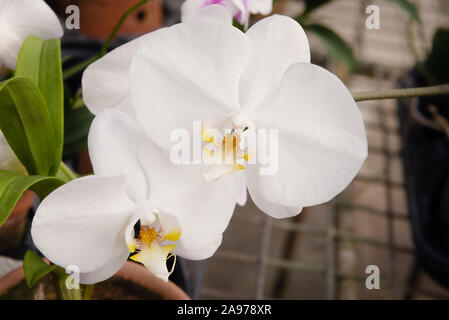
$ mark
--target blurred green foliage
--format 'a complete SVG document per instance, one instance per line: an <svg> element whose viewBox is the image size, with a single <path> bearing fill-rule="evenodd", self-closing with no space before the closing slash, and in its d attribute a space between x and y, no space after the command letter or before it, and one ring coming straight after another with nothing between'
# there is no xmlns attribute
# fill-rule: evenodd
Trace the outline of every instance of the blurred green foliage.
<svg viewBox="0 0 449 320"><path fill-rule="evenodd" d="M432 47L431 51L424 64L428 72L434 77L437 82L441 84L445 83L449 83L449 28L439 28L435 33L433 39Z"/></svg>

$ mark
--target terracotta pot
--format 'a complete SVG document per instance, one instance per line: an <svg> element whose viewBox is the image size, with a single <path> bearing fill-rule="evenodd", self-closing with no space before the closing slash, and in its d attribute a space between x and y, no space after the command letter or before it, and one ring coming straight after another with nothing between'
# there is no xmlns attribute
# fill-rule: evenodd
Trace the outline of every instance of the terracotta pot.
<svg viewBox="0 0 449 320"><path fill-rule="evenodd" d="M117 274L106 281L95 285L92 294L92 299L97 300L109 300L144 299L182 300L190 300L190 298L184 291L171 281L165 282L156 277L144 267L139 264L129 261L127 261ZM15 269L0 279L0 297L5 295L13 289L22 286L25 278L23 268L21 267Z"/></svg>
<svg viewBox="0 0 449 320"><path fill-rule="evenodd" d="M31 191L25 191L21 198L16 205L11 214L4 224L0 228L0 253L2 253L13 248L17 247L20 243L22 241L26 226L28 213L33 203L34 199L34 193Z"/></svg>
<svg viewBox="0 0 449 320"><path fill-rule="evenodd" d="M56 10L61 17L67 17L65 10L68 5L77 5L80 10L80 27L82 32L88 36L101 39L106 39L109 35L125 11L140 1L138 0L58 0L56 3ZM132 35L148 33L162 26L163 22L163 7L162 0L152 0L137 9L137 10L127 17L117 35Z"/></svg>

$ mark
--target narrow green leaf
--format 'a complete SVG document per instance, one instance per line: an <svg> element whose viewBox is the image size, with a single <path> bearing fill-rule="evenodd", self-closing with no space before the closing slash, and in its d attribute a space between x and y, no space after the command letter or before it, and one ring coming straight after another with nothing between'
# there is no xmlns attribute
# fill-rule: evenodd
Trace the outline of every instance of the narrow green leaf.
<svg viewBox="0 0 449 320"><path fill-rule="evenodd" d="M337 34L334 31L323 25L317 24L311 24L309 25L303 25L304 29L318 36L320 40L326 48L330 55L346 64L351 72L354 72L357 68L357 62L355 58L352 50L346 42Z"/></svg>
<svg viewBox="0 0 449 320"><path fill-rule="evenodd" d="M58 266L54 265L49 265L44 262L37 254L31 251L27 251L24 258L23 266L25 274L25 278L28 285L31 288L42 278L54 270Z"/></svg>
<svg viewBox="0 0 449 320"><path fill-rule="evenodd" d="M20 77L29 77L36 83L44 98L51 116L54 129L55 143L57 150L56 155L60 161L62 156L64 121L63 117L64 99L62 70L60 40L56 39L44 40L35 36L31 35L25 39L19 54L16 66L15 76Z"/></svg>
<svg viewBox="0 0 449 320"><path fill-rule="evenodd" d="M419 16L418 9L415 4L408 0L389 0L396 4L407 12L414 21L420 22L420 18Z"/></svg>
<svg viewBox="0 0 449 320"><path fill-rule="evenodd" d="M63 180L53 177L20 175L9 171L0 170L0 228L9 217L9 216L18 201L26 190L30 189L37 193L42 200L50 193L57 188L64 184Z"/></svg>
<svg viewBox="0 0 449 320"><path fill-rule="evenodd" d="M59 162L56 153L57 148L55 142L54 130L51 117L45 101L42 95L34 82L28 78L16 77L7 81L0 88L0 128L9 144L12 148L19 159L31 175L54 175L59 167Z"/></svg>

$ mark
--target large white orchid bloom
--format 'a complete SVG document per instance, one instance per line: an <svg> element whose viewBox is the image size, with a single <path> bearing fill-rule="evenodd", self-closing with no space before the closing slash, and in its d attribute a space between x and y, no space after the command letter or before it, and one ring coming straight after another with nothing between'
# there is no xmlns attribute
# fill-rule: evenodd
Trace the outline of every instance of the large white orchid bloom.
<svg viewBox="0 0 449 320"><path fill-rule="evenodd" d="M63 30L56 15L43 0L0 0L0 67L3 65L10 69L15 69L17 57L23 42L27 36L34 35L44 39L59 38L63 36Z"/></svg>
<svg viewBox="0 0 449 320"><path fill-rule="evenodd" d="M239 203L244 203L247 189L256 205L263 211L276 218L290 217L299 213L303 207L327 202L344 189L356 175L367 155L367 141L362 117L349 91L337 77L326 70L310 63L310 52L307 38L301 26L291 18L277 15L261 20L244 33L224 22L223 6L208 6L208 19L201 17L151 33L114 51L88 68L83 77L83 92L86 103L94 113L106 108L121 108L134 115L148 136L161 147L168 150L175 144L170 139L170 133L177 128L190 129L194 120L201 120L206 129L230 129L235 141L242 137L237 135L249 127L253 129L278 129L279 153L279 169L274 175L260 175L260 165L246 165L213 174L221 180L233 172L237 186L227 192L238 192ZM242 161L249 155L242 153ZM223 141L213 141L217 146Z"/></svg>
<svg viewBox="0 0 449 320"><path fill-rule="evenodd" d="M213 5L220 5L226 8L231 16L235 18L240 24L246 27L248 26L250 14L258 14L267 15L271 13L273 5L273 0L186 0L181 7L182 19L183 22L195 17L202 8Z"/></svg>
<svg viewBox="0 0 449 320"><path fill-rule="evenodd" d="M222 236L235 207L235 194L221 193L207 184L194 179L198 173L194 167L184 168L173 165L166 160L167 155L145 137L131 117L119 110L108 110L95 117L89 136L89 150L95 174L71 181L51 193L40 205L33 220L31 232L37 248L52 262L65 268L72 264L80 269L80 283L94 283L105 280L117 272L133 252L131 259L140 262L161 279L167 280L170 273L165 262L173 253L189 259L204 259L210 257L220 245ZM233 180L221 180L217 188L224 190L233 186ZM140 220L140 232L135 236L135 226Z"/></svg>

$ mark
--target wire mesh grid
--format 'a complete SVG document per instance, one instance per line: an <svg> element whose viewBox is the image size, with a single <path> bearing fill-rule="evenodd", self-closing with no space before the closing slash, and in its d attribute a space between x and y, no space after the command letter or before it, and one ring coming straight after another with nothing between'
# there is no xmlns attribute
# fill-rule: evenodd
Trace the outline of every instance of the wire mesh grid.
<svg viewBox="0 0 449 320"><path fill-rule="evenodd" d="M383 159L382 164L376 174L366 174L366 170L362 170L348 189L353 189L348 197L346 191L331 202L319 207L318 212L311 212L308 208L296 217L284 220L273 219L261 214L251 203L248 208L239 208L233 218L229 230L224 235L224 243L215 256L199 268L200 280L196 282L194 297L210 299L294 299L298 298L351 299L361 298L378 299L449 298L449 293L428 279L424 285L419 284L422 272L415 262L413 246L411 242L397 241L406 233L406 237L410 238L409 219L406 208L401 213L396 210L396 191L404 192L403 182L392 178L392 172L403 169L394 164L401 160L401 152L400 147L395 150L391 145L392 137L398 138L399 130L397 126L390 126L397 118L393 108L385 108L382 102L369 106L371 114L378 118L376 122L365 121L368 132L377 132L377 143L370 144L370 135L368 134L369 146L369 157ZM365 216L370 216L382 221L381 237L358 232L354 226L354 213ZM379 186L383 195L379 195L379 201L385 202L383 208L376 207L376 198L367 204L359 203L351 198L351 193L363 192L360 185ZM364 284L368 276L364 269L369 264L378 265L380 269L380 290L373 295ZM312 254L318 256L313 263L309 262L307 249L298 249L298 243L307 248L309 242L318 249ZM320 215L321 224L308 223L305 218L314 215ZM318 239L319 245L313 244L312 238ZM366 258L359 261L360 251ZM402 229L397 227L398 222L403 225ZM378 225L372 227L379 229ZM303 254L297 254L302 250Z"/></svg>

